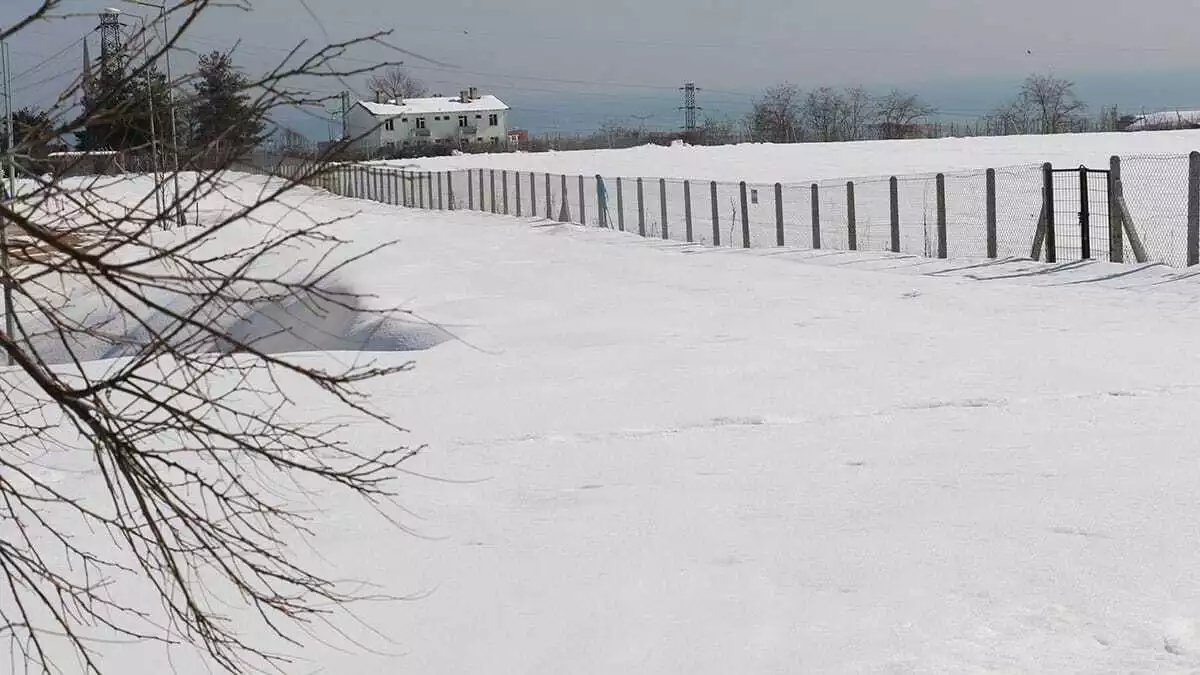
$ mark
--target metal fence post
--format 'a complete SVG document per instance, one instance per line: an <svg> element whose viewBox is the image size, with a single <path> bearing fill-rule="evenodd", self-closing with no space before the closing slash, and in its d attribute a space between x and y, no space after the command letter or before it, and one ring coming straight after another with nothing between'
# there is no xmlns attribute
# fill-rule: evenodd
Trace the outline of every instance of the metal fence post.
<svg viewBox="0 0 1200 675"><path fill-rule="evenodd" d="M1187 266L1194 266L1200 263L1200 152L1193 151L1189 155L1187 235Z"/></svg>
<svg viewBox="0 0 1200 675"><path fill-rule="evenodd" d="M820 215L819 188L818 184L814 183L811 186L812 235L812 244L813 248L818 250L822 248L821 236Z"/></svg>
<svg viewBox="0 0 1200 675"><path fill-rule="evenodd" d="M847 229L848 247L850 251L857 251L857 231L856 214L855 187L853 181L848 181L846 187L847 211Z"/></svg>
<svg viewBox="0 0 1200 675"><path fill-rule="evenodd" d="M1120 158L1114 155L1110 160L1110 169L1107 180L1109 231L1109 258L1111 262L1123 262L1124 256L1124 244L1122 224L1121 206L1117 197L1117 189L1120 178Z"/></svg>
<svg viewBox="0 0 1200 675"><path fill-rule="evenodd" d="M989 168L986 173L986 235L987 257L992 260L998 257L997 231L997 204L996 181L996 171Z"/></svg>
<svg viewBox="0 0 1200 675"><path fill-rule="evenodd" d="M666 180L661 178L659 182L660 202L660 206L662 226L661 238L665 240L669 239L668 214L667 201Z"/></svg>
<svg viewBox="0 0 1200 675"><path fill-rule="evenodd" d="M712 227L714 246L720 247L721 243L719 220L718 186L716 181L710 182L710 197L711 209Z"/></svg>
<svg viewBox="0 0 1200 675"><path fill-rule="evenodd" d="M899 203L899 194L898 179L894 176L889 179L890 203L890 237L891 251L894 253L900 253L900 226Z"/></svg>
<svg viewBox="0 0 1200 675"><path fill-rule="evenodd" d="M645 209L644 208L644 192L643 179L639 177L637 180L637 199L638 221L638 228L639 236L646 237Z"/></svg>
<svg viewBox="0 0 1200 675"><path fill-rule="evenodd" d="M781 247L785 246L784 218L783 217L783 205L782 184L778 182L774 186L776 230L777 246Z"/></svg>
<svg viewBox="0 0 1200 675"><path fill-rule="evenodd" d="M936 177L937 241L937 257L945 260L948 256L947 233L947 216L945 186L945 175L939 172Z"/></svg>
<svg viewBox="0 0 1200 675"><path fill-rule="evenodd" d="M446 174L448 209L452 211L456 209L453 185L453 171L447 171Z"/></svg>
<svg viewBox="0 0 1200 675"><path fill-rule="evenodd" d="M684 196L684 205L685 227L686 241L691 244L694 240L692 205L691 196L690 181L685 180L683 184Z"/></svg>
<svg viewBox="0 0 1200 675"><path fill-rule="evenodd" d="M747 194L747 185L744 180L739 183L742 226L742 230L743 248L750 248L750 233L749 214Z"/></svg>
<svg viewBox="0 0 1200 675"><path fill-rule="evenodd" d="M1079 216L1080 223L1081 259L1086 260L1091 260L1090 219L1090 211L1088 179L1088 169L1082 165L1079 170L1080 209Z"/></svg>
<svg viewBox="0 0 1200 675"><path fill-rule="evenodd" d="M1044 245L1047 263L1056 263L1056 248L1055 225L1053 175L1053 168L1051 163L1044 163L1043 168L1043 206L1045 218L1045 234Z"/></svg>
<svg viewBox="0 0 1200 675"><path fill-rule="evenodd" d="M623 193L622 178L617 176L616 181L617 209L618 209L618 231L625 232L625 222L623 198Z"/></svg>

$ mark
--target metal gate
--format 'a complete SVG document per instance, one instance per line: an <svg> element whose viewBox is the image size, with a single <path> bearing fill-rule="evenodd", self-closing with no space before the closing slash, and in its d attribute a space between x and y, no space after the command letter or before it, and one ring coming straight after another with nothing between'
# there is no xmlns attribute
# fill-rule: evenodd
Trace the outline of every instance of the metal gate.
<svg viewBox="0 0 1200 675"><path fill-rule="evenodd" d="M1096 259L1117 262L1123 261L1123 239L1118 209L1114 207L1114 189L1113 178L1109 170L1090 169L1084 166L1074 169L1054 169L1047 164L1044 177L1045 203L1042 226L1047 261Z"/></svg>

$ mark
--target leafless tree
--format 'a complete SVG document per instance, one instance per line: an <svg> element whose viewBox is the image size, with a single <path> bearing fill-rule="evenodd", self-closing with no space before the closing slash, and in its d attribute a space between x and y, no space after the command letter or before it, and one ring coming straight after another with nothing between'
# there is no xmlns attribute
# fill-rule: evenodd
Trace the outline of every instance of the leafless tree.
<svg viewBox="0 0 1200 675"><path fill-rule="evenodd" d="M398 100L428 96L428 90L424 82L414 76L405 68L401 66L393 66L379 73L371 75L368 79L368 89L379 101Z"/></svg>
<svg viewBox="0 0 1200 675"><path fill-rule="evenodd" d="M884 139L898 139L920 135L917 125L935 113L935 108L922 101L918 95L894 90L879 99L876 104L880 137Z"/></svg>
<svg viewBox="0 0 1200 675"><path fill-rule="evenodd" d="M1037 117L1027 100L1022 97L1018 98L998 108L988 115L986 122L989 135L997 135L1001 136L1033 133L1038 127Z"/></svg>
<svg viewBox="0 0 1200 675"><path fill-rule="evenodd" d="M218 669L239 673L273 666L285 655L251 635L266 633L296 645L296 632L313 622L332 621L365 591L338 581L295 555L314 527L303 500L356 496L391 518L399 467L411 454L400 426L372 406L361 383L408 370L412 364L395 358L336 368L287 355L330 339L319 325L299 336L295 323L341 316L376 322L394 320L393 308L376 307L342 278L351 265L381 248L354 243L332 219L319 219L306 204L319 195L310 187L331 180L323 156L274 167L275 177L253 177L233 170L255 167L253 148L220 146L220 139L179 159L183 172L149 171L150 147L125 147L116 155L92 153L20 178L16 197L0 205L9 243L0 253L13 308L0 347L14 367L0 373L0 635L12 650L8 665L39 673L103 673L98 648L119 651L128 640L192 645ZM381 34L310 49L299 47L276 67L250 78L254 114L265 118L280 108L325 104L306 91L324 81L363 77L371 68L346 68L341 57ZM231 12L230 3L191 0L170 9L166 45L134 37L127 65L101 64L114 91L140 76L210 11ZM32 167L31 146L130 114L128 103L109 91L92 92L91 104L80 114L78 83L62 95L42 138L25 138L11 151ZM65 1L45 0L32 13L9 22L0 39L8 39L64 12ZM97 169L146 166L146 175L97 175ZM377 427L380 434L352 441L344 425Z"/></svg>
<svg viewBox="0 0 1200 675"><path fill-rule="evenodd" d="M760 100L755 103L746 120L751 139L756 142L791 143L806 141L802 119L802 92L797 86L789 84L782 84L768 89Z"/></svg>
<svg viewBox="0 0 1200 675"><path fill-rule="evenodd" d="M815 141L826 142L845 140L842 134L844 128L846 105L840 92L830 87L823 87L809 93L805 100L803 107L803 116L807 126L812 130Z"/></svg>
<svg viewBox="0 0 1200 675"><path fill-rule="evenodd" d="M843 139L855 141L866 140L869 136L869 131L875 118L875 102L871 94L864 87L855 87L846 90L842 93L843 111L842 121L843 127L841 134Z"/></svg>
<svg viewBox="0 0 1200 675"><path fill-rule="evenodd" d="M1039 122L1039 131L1044 134L1064 133L1072 130L1084 115L1087 108L1086 104L1076 97L1073 82L1050 75L1031 75L1025 81L1019 94L1019 99L1035 113Z"/></svg>

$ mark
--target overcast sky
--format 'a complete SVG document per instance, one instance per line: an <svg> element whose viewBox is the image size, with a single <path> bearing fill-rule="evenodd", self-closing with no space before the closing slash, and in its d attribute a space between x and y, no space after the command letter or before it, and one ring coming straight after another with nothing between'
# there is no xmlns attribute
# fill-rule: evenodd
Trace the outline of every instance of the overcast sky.
<svg viewBox="0 0 1200 675"><path fill-rule="evenodd" d="M660 94L694 79L713 100L787 80L806 87L822 85L913 86L974 79L1017 78L1035 70L1075 77L1111 72L1185 70L1200 62L1200 41L1194 37L1200 13L1195 0L1155 0L1152 5L1094 0L825 0L485 0L244 0L253 10L216 9L193 33L188 45L197 51L229 47L241 39L237 61L251 70L273 63L300 39L322 42L391 28L393 43L449 66L439 66L379 49L361 49L355 56L369 60L402 58L435 89L451 94L468 85L547 98L556 93L598 92L626 96ZM95 25L94 17L44 23L13 41L17 93L29 95L50 90L39 81L78 71L79 49L70 50L32 72L22 72L69 46ZM116 1L67 0L70 11L93 12L109 5L139 10ZM0 18L36 4L33 0L0 0Z"/></svg>

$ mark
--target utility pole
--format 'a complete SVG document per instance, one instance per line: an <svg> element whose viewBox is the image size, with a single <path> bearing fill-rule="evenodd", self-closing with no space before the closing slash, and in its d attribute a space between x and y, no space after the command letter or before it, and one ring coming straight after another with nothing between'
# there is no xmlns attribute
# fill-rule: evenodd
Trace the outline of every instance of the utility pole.
<svg viewBox="0 0 1200 675"><path fill-rule="evenodd" d="M13 114L11 83L11 55L7 41L0 41L0 64L4 70L2 79L4 98L5 130L5 168L8 185L9 205L15 204L16 194L15 134ZM10 271L8 236L8 223L0 220L0 272L2 276L6 337L10 340L15 339L15 318L12 297L12 285ZM11 366L13 362L11 354L6 352L6 363Z"/></svg>
<svg viewBox="0 0 1200 675"><path fill-rule="evenodd" d="M173 169L172 180L174 191L173 204L177 225L182 226L186 224L179 183L178 134L175 99L175 84L172 73L171 62L170 35L165 1L161 4L154 3L147 0L125 0L133 4L159 9L159 21L162 25L163 31L163 45L165 61L165 73L167 81L167 91L170 127L171 155L173 162Z"/></svg>
<svg viewBox="0 0 1200 675"><path fill-rule="evenodd" d="M350 105L350 93L347 91L343 91L341 95L341 125L342 127L341 140L345 142L348 138L348 117Z"/></svg>
<svg viewBox="0 0 1200 675"><path fill-rule="evenodd" d="M696 99L696 94L699 90L696 86L694 82L686 82L684 86L681 90L684 94L684 104L679 108L685 112L685 120L684 127L685 131L694 131L697 127L697 112L703 109L697 106Z"/></svg>

